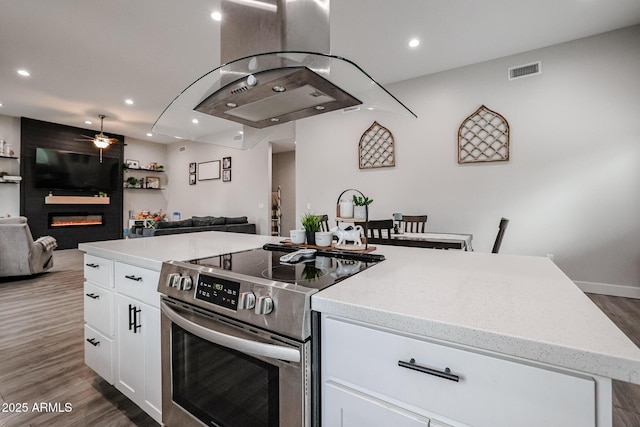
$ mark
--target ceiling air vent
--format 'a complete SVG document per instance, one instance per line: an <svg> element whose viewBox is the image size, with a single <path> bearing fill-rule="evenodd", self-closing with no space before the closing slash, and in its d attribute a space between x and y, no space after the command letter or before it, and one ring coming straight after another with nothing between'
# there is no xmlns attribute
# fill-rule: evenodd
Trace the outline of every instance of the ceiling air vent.
<svg viewBox="0 0 640 427"><path fill-rule="evenodd" d="M508 68L508 79L511 80L517 79L530 76L535 75L541 74L541 62L540 61L528 64L515 67Z"/></svg>

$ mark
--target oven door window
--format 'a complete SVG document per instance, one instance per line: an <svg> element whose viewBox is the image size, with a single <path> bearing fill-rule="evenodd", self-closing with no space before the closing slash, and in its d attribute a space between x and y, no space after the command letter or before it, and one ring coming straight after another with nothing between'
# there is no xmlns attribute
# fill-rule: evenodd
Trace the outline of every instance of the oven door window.
<svg viewBox="0 0 640 427"><path fill-rule="evenodd" d="M230 427L277 427L279 423L279 388L278 367L231 349L203 340L172 323L172 396L174 402L209 426Z"/></svg>

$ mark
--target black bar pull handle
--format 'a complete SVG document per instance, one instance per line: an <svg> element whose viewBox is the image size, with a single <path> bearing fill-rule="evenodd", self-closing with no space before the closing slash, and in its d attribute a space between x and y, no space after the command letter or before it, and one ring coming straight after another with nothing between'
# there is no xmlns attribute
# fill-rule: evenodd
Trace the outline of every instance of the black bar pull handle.
<svg viewBox="0 0 640 427"><path fill-rule="evenodd" d="M135 308L132 304L129 304L129 330L133 330L132 329L134 325L133 310L134 312Z"/></svg>
<svg viewBox="0 0 640 427"><path fill-rule="evenodd" d="M98 264L92 263L91 263L84 264L88 267L93 268L98 268L101 266Z"/></svg>
<svg viewBox="0 0 640 427"><path fill-rule="evenodd" d="M141 325L139 321L138 314L141 313L141 309L134 307L134 325L133 329L134 333L137 333L140 328L141 330Z"/></svg>
<svg viewBox="0 0 640 427"><path fill-rule="evenodd" d="M100 296L93 293L88 293L85 295L93 299L99 299Z"/></svg>
<svg viewBox="0 0 640 427"><path fill-rule="evenodd" d="M135 275L125 275L125 278L136 281L142 281L142 277L138 276L137 278Z"/></svg>
<svg viewBox="0 0 640 427"><path fill-rule="evenodd" d="M398 361L398 366L410 369L424 373L442 378L456 382L459 382L459 376L451 373L450 368L445 368L445 370L441 371L423 366L415 364L415 359L411 358L409 362L402 361Z"/></svg>
<svg viewBox="0 0 640 427"><path fill-rule="evenodd" d="M100 344L101 343L94 338L89 338L85 340L94 346L99 346Z"/></svg>

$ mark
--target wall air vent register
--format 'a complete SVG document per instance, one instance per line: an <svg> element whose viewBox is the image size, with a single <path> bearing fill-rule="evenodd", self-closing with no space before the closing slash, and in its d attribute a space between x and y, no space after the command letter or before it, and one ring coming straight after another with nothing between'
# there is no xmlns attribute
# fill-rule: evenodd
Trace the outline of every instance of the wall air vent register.
<svg viewBox="0 0 640 427"><path fill-rule="evenodd" d="M513 80L525 77L541 74L541 61L540 61L515 67L508 68L508 79Z"/></svg>

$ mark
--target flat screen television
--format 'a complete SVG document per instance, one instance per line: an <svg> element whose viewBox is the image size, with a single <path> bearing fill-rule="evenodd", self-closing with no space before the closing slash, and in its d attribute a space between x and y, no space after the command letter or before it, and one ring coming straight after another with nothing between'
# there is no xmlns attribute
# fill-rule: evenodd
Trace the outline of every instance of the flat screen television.
<svg viewBox="0 0 640 427"><path fill-rule="evenodd" d="M95 156L53 149L36 148L35 173L35 187L40 189L61 190L74 190L90 192L111 192L119 188L122 184L120 173L120 158L103 157L102 164L98 155Z"/></svg>

